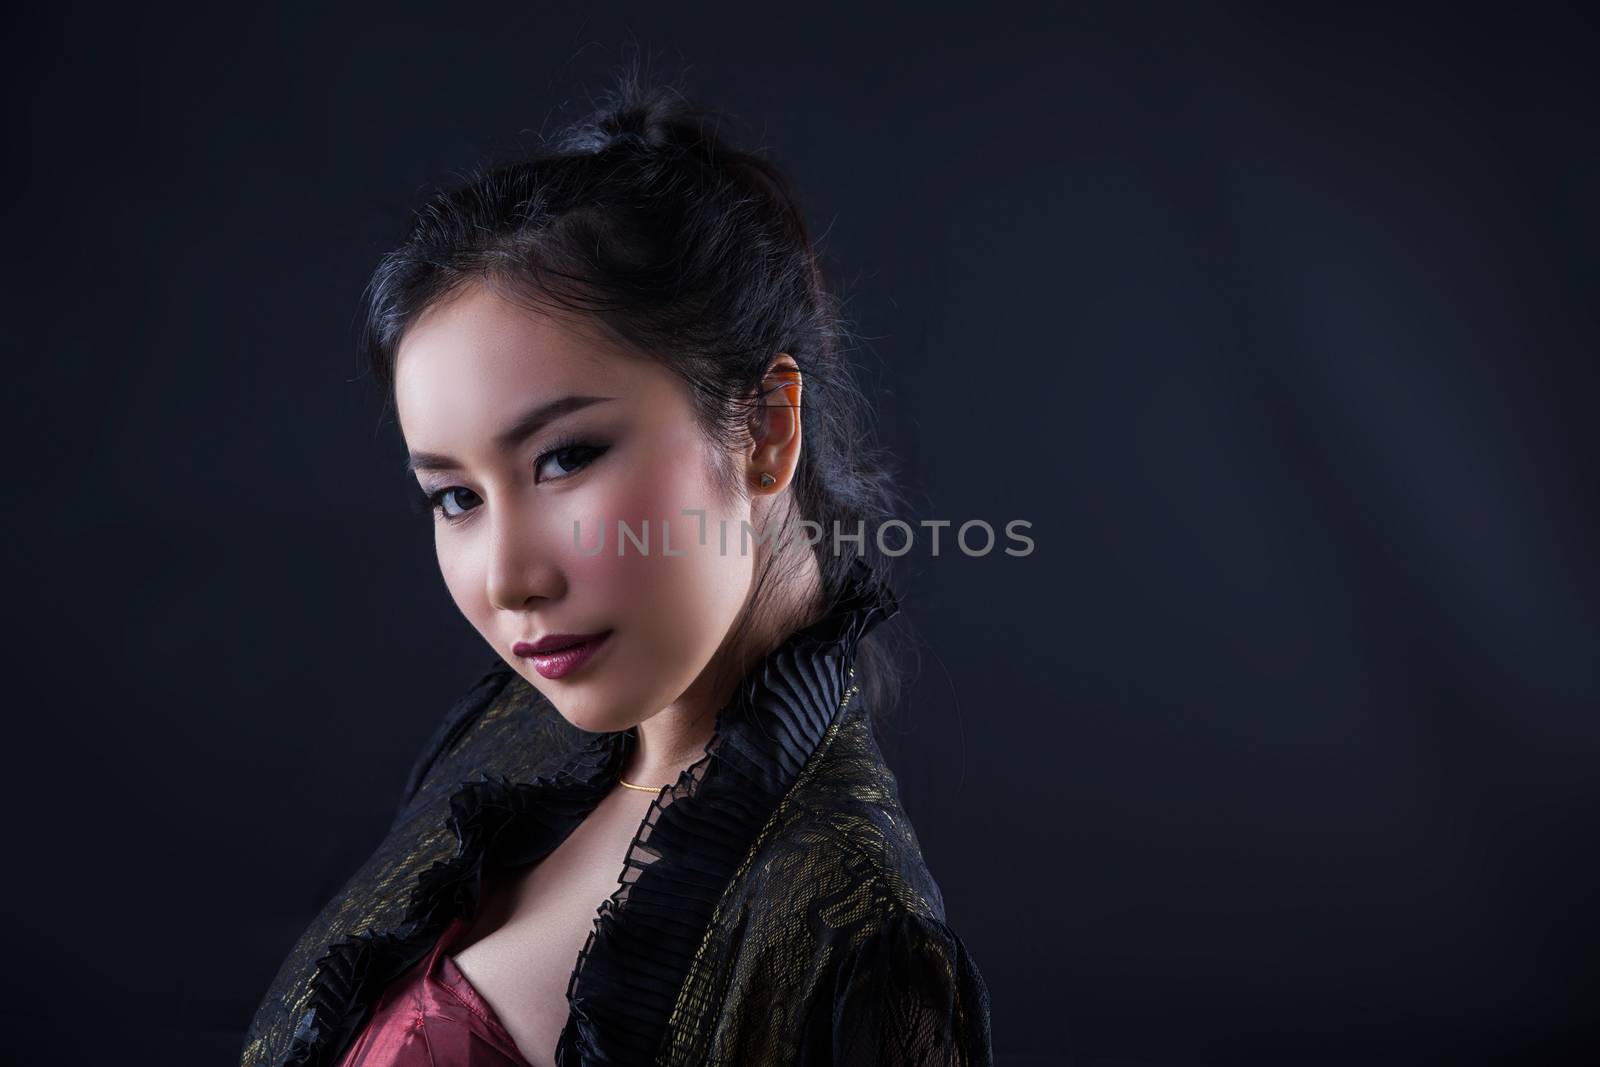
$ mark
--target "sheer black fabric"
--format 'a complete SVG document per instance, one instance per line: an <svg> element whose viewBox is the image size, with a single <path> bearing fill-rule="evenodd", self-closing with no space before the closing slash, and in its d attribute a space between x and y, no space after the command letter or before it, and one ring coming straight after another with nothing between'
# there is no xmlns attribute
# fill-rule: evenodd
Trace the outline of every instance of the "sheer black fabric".
<svg viewBox="0 0 1600 1067"><path fill-rule="evenodd" d="M719 715L708 753L654 800L626 855L615 893L600 906L568 985L569 1017L554 1055L561 1067L605 1065L991 1064L988 993L976 963L951 927L853 680L852 651L867 630L898 611L892 593L859 562L847 587L825 618L793 635L763 661ZM574 728L530 685L497 659L441 724L413 770L393 826L375 852L316 918L286 959L248 1029L242 1065L331 1065L355 1038L384 987L426 955L454 917L475 914L487 875L538 863L572 831L613 787L638 736L635 730L594 735Z"/></svg>
<svg viewBox="0 0 1600 1067"><path fill-rule="evenodd" d="M834 969L830 995L815 999L819 1017L812 1025L816 1040L827 1042L826 1051L815 1046L801 1054L799 1062L836 1064L842 1067L909 1067L913 1065L962 1065L991 1063L988 996L982 977L957 934L940 919L899 910L878 924L873 932Z"/></svg>

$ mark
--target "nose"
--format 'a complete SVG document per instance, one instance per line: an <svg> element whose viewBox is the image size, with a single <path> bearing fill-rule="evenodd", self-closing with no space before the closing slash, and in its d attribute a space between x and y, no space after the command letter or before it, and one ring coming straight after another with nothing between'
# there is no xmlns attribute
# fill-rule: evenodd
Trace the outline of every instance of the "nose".
<svg viewBox="0 0 1600 1067"><path fill-rule="evenodd" d="M489 516L491 525L486 573L487 595L491 604L498 609L516 612L525 611L533 602L560 598L564 590L564 577L556 555L537 523L531 521L516 508L503 506Z"/></svg>

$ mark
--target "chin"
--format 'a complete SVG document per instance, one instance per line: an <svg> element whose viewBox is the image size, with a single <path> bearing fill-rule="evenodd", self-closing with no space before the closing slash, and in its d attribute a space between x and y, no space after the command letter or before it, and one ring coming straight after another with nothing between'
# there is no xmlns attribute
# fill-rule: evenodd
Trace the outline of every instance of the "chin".
<svg viewBox="0 0 1600 1067"><path fill-rule="evenodd" d="M584 707L574 707L574 700L562 701L552 697L551 703L567 722L578 729L591 733L608 733L624 730L636 724L636 720L599 710L607 705L605 701L585 700L581 702Z"/></svg>

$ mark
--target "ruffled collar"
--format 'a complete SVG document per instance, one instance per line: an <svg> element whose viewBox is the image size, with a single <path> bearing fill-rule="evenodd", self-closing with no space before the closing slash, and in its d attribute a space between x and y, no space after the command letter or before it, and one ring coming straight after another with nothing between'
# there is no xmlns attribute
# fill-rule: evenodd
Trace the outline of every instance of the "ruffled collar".
<svg viewBox="0 0 1600 1067"><path fill-rule="evenodd" d="M791 635L749 674L719 714L705 754L653 801L625 855L621 884L600 907L567 986L570 1014L556 1050L557 1067L650 1064L663 1043L681 986L720 901L760 842L771 817L836 728L855 694L852 662L861 637L899 611L894 593L858 558L824 617ZM451 795L448 825L459 841L456 853L420 873L403 920L395 931L368 930L337 942L318 962L308 1005L295 1032L285 1064L331 1064L358 1032L382 988L424 956L453 919L476 913L487 875L536 863L555 849L614 787L638 736L633 730L583 734L558 772L526 782L481 774Z"/></svg>

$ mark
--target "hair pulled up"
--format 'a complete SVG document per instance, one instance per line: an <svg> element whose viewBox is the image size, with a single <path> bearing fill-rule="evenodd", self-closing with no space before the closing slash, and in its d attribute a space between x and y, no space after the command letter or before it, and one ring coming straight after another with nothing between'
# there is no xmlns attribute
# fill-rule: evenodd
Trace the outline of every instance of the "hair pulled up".
<svg viewBox="0 0 1600 1067"><path fill-rule="evenodd" d="M802 372L802 450L783 521L812 520L823 533L813 550L830 603L857 556L885 577L889 561L876 549L874 531L901 504L889 455L870 444L870 409L845 357L849 334L839 300L826 285L816 250L789 180L772 162L729 141L726 117L693 104L676 87L647 85L625 72L596 109L523 158L479 167L457 187L435 192L415 211L399 245L382 258L364 294L360 346L369 370L393 405L395 357L404 334L423 312L475 281L543 309L588 315L640 356L658 361L685 383L700 427L725 458L747 440L765 376L778 353L790 354ZM897 704L901 682L887 643L888 627L878 627L857 648L856 681L874 716L882 717ZM770 553L742 627L748 626L777 561L795 553ZM745 492L726 467L718 472L727 492ZM834 529L850 535L864 529L863 543L833 540Z"/></svg>

